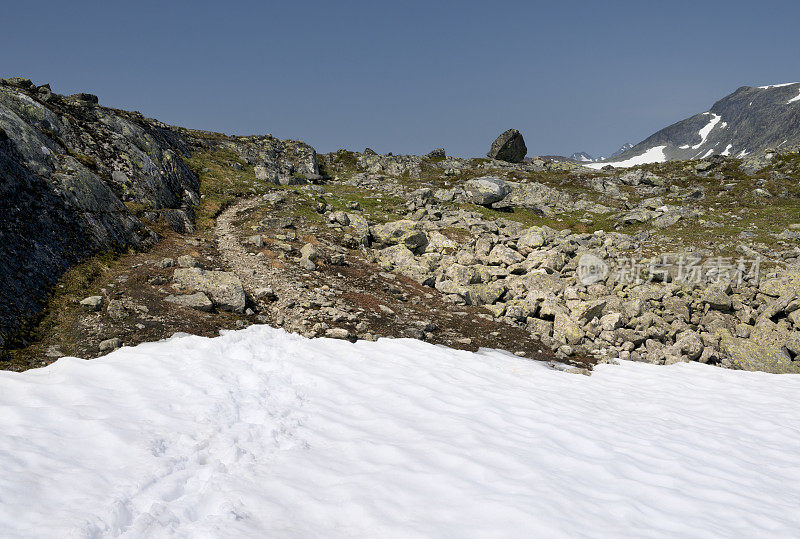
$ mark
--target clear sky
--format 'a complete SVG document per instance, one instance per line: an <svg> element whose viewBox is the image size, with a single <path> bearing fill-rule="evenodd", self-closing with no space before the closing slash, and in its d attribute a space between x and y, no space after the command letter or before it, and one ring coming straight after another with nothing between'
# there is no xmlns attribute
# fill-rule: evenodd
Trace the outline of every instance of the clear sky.
<svg viewBox="0 0 800 539"><path fill-rule="evenodd" d="M608 154L627 141L638 142L656 130L707 108L739 86L800 81L800 1L527 1L351 1L159 1L113 2L0 0L0 77L23 75L40 84L49 82L57 93L88 92L98 94L103 105L136 110L169 123L235 134L271 133L278 137L304 140L323 152L344 148L418 154L443 146L453 155L476 156L484 154L495 135L512 126L524 134L530 155L565 154L583 150L596 155Z"/></svg>

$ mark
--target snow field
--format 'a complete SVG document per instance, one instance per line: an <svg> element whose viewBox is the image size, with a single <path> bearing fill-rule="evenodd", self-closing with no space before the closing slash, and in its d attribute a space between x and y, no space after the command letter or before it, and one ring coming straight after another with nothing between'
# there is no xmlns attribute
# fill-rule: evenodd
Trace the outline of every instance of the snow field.
<svg viewBox="0 0 800 539"><path fill-rule="evenodd" d="M698 364L599 366L591 377L569 374L500 351L462 352L407 339L352 343L326 339L309 340L264 326L255 326L212 339L188 336L122 349L98 360L63 359L48 367L24 373L0 373L0 530L0 536L17 537L223 537L441 537L673 537L796 536L800 531L800 413L800 376L730 371Z"/></svg>

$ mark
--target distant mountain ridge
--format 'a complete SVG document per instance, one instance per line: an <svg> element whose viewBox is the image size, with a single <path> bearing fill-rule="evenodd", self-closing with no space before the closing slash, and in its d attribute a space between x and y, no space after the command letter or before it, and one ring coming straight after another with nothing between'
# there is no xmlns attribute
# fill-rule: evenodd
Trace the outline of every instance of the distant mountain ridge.
<svg viewBox="0 0 800 539"><path fill-rule="evenodd" d="M672 160L703 159L715 154L727 156L743 157L768 150L800 146L800 82L795 82L755 87L744 86L715 103L709 110L684 119L661 130L610 159L586 165L595 169L609 164L622 167Z"/></svg>

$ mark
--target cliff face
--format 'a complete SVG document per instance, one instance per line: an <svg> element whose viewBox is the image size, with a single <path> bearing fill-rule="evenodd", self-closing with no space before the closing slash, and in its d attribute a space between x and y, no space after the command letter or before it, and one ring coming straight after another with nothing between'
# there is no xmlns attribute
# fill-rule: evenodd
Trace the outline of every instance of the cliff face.
<svg viewBox="0 0 800 539"><path fill-rule="evenodd" d="M49 86L34 86L27 78L0 79L0 347L25 322L39 312L53 285L68 267L94 253L127 248L146 248L159 240L151 225L163 218L175 231L193 231L193 208L200 198L199 179L182 160L198 148L226 146L263 170L265 178L278 179L288 174L316 175L318 171L314 149L302 143L281 141L268 137L246 137L208 136L189 130L172 127L137 113L101 107L93 94L60 96L51 92Z"/></svg>

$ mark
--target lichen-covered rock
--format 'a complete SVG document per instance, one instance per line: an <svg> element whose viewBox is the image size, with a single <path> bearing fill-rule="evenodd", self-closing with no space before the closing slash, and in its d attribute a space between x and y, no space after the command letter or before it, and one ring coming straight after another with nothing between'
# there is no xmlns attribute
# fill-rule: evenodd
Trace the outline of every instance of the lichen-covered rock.
<svg viewBox="0 0 800 539"><path fill-rule="evenodd" d="M509 129L498 136L492 144L490 149L487 153L487 157L513 163L521 163L527 154L527 148L525 144L524 139L520 132L515 129Z"/></svg>
<svg viewBox="0 0 800 539"><path fill-rule="evenodd" d="M485 176L466 181L463 187L466 193L467 199L470 202L477 205L488 206L500 201L508 195L510 191L508 184L503 180L499 178L491 176Z"/></svg>
<svg viewBox="0 0 800 539"><path fill-rule="evenodd" d="M401 244L406 246L409 250L418 252L424 249L428 242L427 235L420 228L419 222L407 219L392 222L373 227L372 236L376 242L386 245L396 245Z"/></svg>
<svg viewBox="0 0 800 539"><path fill-rule="evenodd" d="M724 284L715 284L708 288L703 295L702 300L705 303L712 309L723 311L730 311L732 306L732 301L729 295L730 285Z"/></svg>
<svg viewBox="0 0 800 539"><path fill-rule="evenodd" d="M489 264L510 266L514 264L518 264L524 260L524 257L516 251L504 245L499 244L494 246L489 255L488 260Z"/></svg>
<svg viewBox="0 0 800 539"><path fill-rule="evenodd" d="M584 333L580 326L567 315L562 313L559 313L555 315L553 326L553 336L557 341L571 345L575 345L580 343L584 337Z"/></svg>
<svg viewBox="0 0 800 539"><path fill-rule="evenodd" d="M793 361L785 347L786 342L789 336L777 330L774 324L768 321L762 321L756 328L750 338L740 338L732 336L727 330L722 329L718 331L717 335L720 340L720 349L728 357L735 368L750 370L760 370L773 373L800 373L800 361Z"/></svg>

